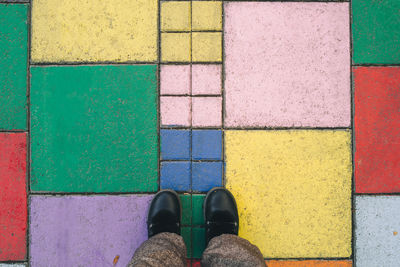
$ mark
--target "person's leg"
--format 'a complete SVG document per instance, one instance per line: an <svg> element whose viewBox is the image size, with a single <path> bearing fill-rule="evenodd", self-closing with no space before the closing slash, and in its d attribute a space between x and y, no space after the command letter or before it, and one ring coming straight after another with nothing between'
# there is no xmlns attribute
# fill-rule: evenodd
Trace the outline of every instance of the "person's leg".
<svg viewBox="0 0 400 267"><path fill-rule="evenodd" d="M179 267L184 267L186 264L186 247L182 237L174 233L163 232L152 237L143 243L136 251L128 267L162 267L166 266Z"/></svg>
<svg viewBox="0 0 400 267"><path fill-rule="evenodd" d="M204 213L206 228L206 239L207 247L203 254L201 262L203 267L237 267L251 267L267 266L259 249L246 240L238 237L239 223L239 218L236 203L232 194L227 190L223 188L214 188L208 192L204 202Z"/></svg>
<svg viewBox="0 0 400 267"><path fill-rule="evenodd" d="M148 216L147 225L149 239L142 244L136 251L128 267L157 267L161 266L182 267L186 267L186 248L183 239L180 235L181 205L179 197L174 191L168 190L163 190L155 195L151 203Z"/></svg>
<svg viewBox="0 0 400 267"><path fill-rule="evenodd" d="M223 267L257 267L266 266L263 256L260 251L256 246L252 244L248 241L235 235L229 234L222 234L222 235L212 238L203 254L201 263L203 267L212 267L216 266Z"/></svg>

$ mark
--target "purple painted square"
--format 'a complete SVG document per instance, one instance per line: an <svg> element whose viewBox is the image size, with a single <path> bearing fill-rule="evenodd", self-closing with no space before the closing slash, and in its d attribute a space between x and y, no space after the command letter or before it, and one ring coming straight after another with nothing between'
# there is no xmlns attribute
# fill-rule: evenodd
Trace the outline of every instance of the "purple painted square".
<svg viewBox="0 0 400 267"><path fill-rule="evenodd" d="M160 74L160 91L161 95L186 95L190 94L190 65L161 65Z"/></svg>
<svg viewBox="0 0 400 267"><path fill-rule="evenodd" d="M161 162L160 178L161 188L164 189L172 189L176 191L189 191L191 183L191 163L188 161L177 162L173 162L167 161L169 162Z"/></svg>
<svg viewBox="0 0 400 267"><path fill-rule="evenodd" d="M223 162L192 162L192 191L206 192L214 187L218 187L222 186L222 169Z"/></svg>
<svg viewBox="0 0 400 267"><path fill-rule="evenodd" d="M350 63L349 14L349 3L287 2L228 2L224 4L225 16L225 90L226 102L225 125L229 127L349 127L351 114Z"/></svg>
<svg viewBox="0 0 400 267"><path fill-rule="evenodd" d="M126 266L129 262L135 251L147 237L146 219L149 205L153 195L144 195L110 196L32 196L30 208L30 266L35 267L57 266L61 267L74 266L82 266L105 267L113 266L114 259L119 256L118 262L115 266Z"/></svg>

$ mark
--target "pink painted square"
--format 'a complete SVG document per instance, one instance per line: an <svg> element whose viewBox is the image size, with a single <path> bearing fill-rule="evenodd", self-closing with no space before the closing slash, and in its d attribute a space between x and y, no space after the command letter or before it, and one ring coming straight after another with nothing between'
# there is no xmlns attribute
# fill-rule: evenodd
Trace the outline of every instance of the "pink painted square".
<svg viewBox="0 0 400 267"><path fill-rule="evenodd" d="M191 122L191 117L190 111L191 101L190 97L166 96L162 96L160 99L161 121L162 126L178 127L181 126L190 126Z"/></svg>
<svg viewBox="0 0 400 267"><path fill-rule="evenodd" d="M221 116L222 108L222 97L192 97L192 127L221 127L222 115Z"/></svg>
<svg viewBox="0 0 400 267"><path fill-rule="evenodd" d="M230 127L350 127L351 114L349 15L349 3L345 2L338 3L264 2L228 2L224 4L225 16L225 52L226 56L225 67L225 125Z"/></svg>
<svg viewBox="0 0 400 267"><path fill-rule="evenodd" d="M161 95L190 95L190 65L161 65L160 74L160 91Z"/></svg>
<svg viewBox="0 0 400 267"><path fill-rule="evenodd" d="M211 64L203 65L194 64L192 67L192 95L221 95L221 83L222 65Z"/></svg>

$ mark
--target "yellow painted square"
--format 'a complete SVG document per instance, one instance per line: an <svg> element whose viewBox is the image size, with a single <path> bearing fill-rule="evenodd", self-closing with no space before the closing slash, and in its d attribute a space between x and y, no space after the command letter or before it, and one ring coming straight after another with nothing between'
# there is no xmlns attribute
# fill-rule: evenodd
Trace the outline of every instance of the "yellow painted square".
<svg viewBox="0 0 400 267"><path fill-rule="evenodd" d="M192 1L192 31L211 30L222 30L222 2L208 1Z"/></svg>
<svg viewBox="0 0 400 267"><path fill-rule="evenodd" d="M190 1L165 1L161 3L161 31L191 31L191 17L190 10L191 6Z"/></svg>
<svg viewBox="0 0 400 267"><path fill-rule="evenodd" d="M259 247L265 257L272 258L298 258L349 257L351 253L351 175L352 171L351 158L351 136L349 131L341 130L279 130L275 131L226 131L225 138L226 164L226 186L233 194L237 201L240 217L239 235L247 239Z"/></svg>
<svg viewBox="0 0 400 267"><path fill-rule="evenodd" d="M218 32L192 32L192 62L222 62L222 34Z"/></svg>
<svg viewBox="0 0 400 267"><path fill-rule="evenodd" d="M139 62L153 62L157 60L158 20L158 5L157 0L120 0L116 1L102 0L32 0L32 38L31 57L33 62L128 62L132 61Z"/></svg>
<svg viewBox="0 0 400 267"><path fill-rule="evenodd" d="M191 33L162 33L161 38L161 60L164 62L190 62L191 56Z"/></svg>

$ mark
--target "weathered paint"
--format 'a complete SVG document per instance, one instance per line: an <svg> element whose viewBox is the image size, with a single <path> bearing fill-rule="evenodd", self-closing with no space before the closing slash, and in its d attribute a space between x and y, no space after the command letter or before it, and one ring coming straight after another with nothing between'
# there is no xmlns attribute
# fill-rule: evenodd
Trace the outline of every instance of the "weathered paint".
<svg viewBox="0 0 400 267"><path fill-rule="evenodd" d="M73 192L148 192L157 190L158 143L157 130L157 100L156 65L144 65L142 66L90 66L38 67L31 68L32 77L31 86L31 186L32 191Z"/></svg>
<svg viewBox="0 0 400 267"><path fill-rule="evenodd" d="M31 58L33 62L121 62L133 61L146 62L153 62L157 60L158 20L158 0L122 0L118 1L96 0L81 1L77 0L32 0L32 39Z"/></svg>
<svg viewBox="0 0 400 267"><path fill-rule="evenodd" d="M161 65L160 74L160 94L171 95L184 95L190 94L191 88L190 86L191 76L190 77L191 72L190 65Z"/></svg>
<svg viewBox="0 0 400 267"><path fill-rule="evenodd" d="M400 21L399 17L400 1L396 0L382 0L376 1L352 0L352 22L353 44L353 62L357 64L367 63L372 64L396 64L400 63Z"/></svg>
<svg viewBox="0 0 400 267"><path fill-rule="evenodd" d="M160 106L161 126L185 126L187 127L191 125L191 97L165 96L161 96L160 99Z"/></svg>
<svg viewBox="0 0 400 267"><path fill-rule="evenodd" d="M218 64L209 64L205 65L201 64L193 64L192 67L192 95L221 95L222 68L222 66Z"/></svg>
<svg viewBox="0 0 400 267"><path fill-rule="evenodd" d="M211 97L192 97L192 127L221 127L222 123L222 97Z"/></svg>
<svg viewBox="0 0 400 267"><path fill-rule="evenodd" d="M0 261L23 261L26 257L26 238L27 218L26 173L27 137L26 133L0 133Z"/></svg>
<svg viewBox="0 0 400 267"><path fill-rule="evenodd" d="M27 77L28 32L27 29L27 21L28 5L23 4L13 5L0 4L0 9L0 130L26 130L26 111L27 99L26 95Z"/></svg>
<svg viewBox="0 0 400 267"><path fill-rule="evenodd" d="M380 266L391 267L398 267L400 260L400 237L397 232L400 232L400 215L399 211L400 201L400 196L356 196L355 201L355 254L357 266L361 266L376 267Z"/></svg>
<svg viewBox="0 0 400 267"><path fill-rule="evenodd" d="M356 192L361 193L381 193L400 192L400 67L358 67L354 69L354 91L355 113L354 117L355 127L355 180Z"/></svg>
<svg viewBox="0 0 400 267"><path fill-rule="evenodd" d="M30 208L30 266L34 267L53 266L90 266L107 267L111 266L115 257L119 255L118 266L126 266L141 243L147 239L146 219L149 205L152 195L130 195L128 196L65 196L61 197L47 196L32 196Z"/></svg>
<svg viewBox="0 0 400 267"><path fill-rule="evenodd" d="M323 260L294 260L290 261L282 260L268 260L270 261L266 261L267 266L270 267L352 267L352 261L349 260L347 261Z"/></svg>
<svg viewBox="0 0 400 267"><path fill-rule="evenodd" d="M350 89L349 3L253 2L227 2L225 6L225 37L225 100L226 104L225 125L237 127L339 127L349 127L351 118Z"/></svg>
<svg viewBox="0 0 400 267"><path fill-rule="evenodd" d="M296 258L349 257L351 253L351 163L350 131L342 130L279 130L277 131L226 131L225 135L226 171L226 187L231 190L237 201L240 217L239 235L247 239L259 247L265 257L270 258Z"/></svg>

